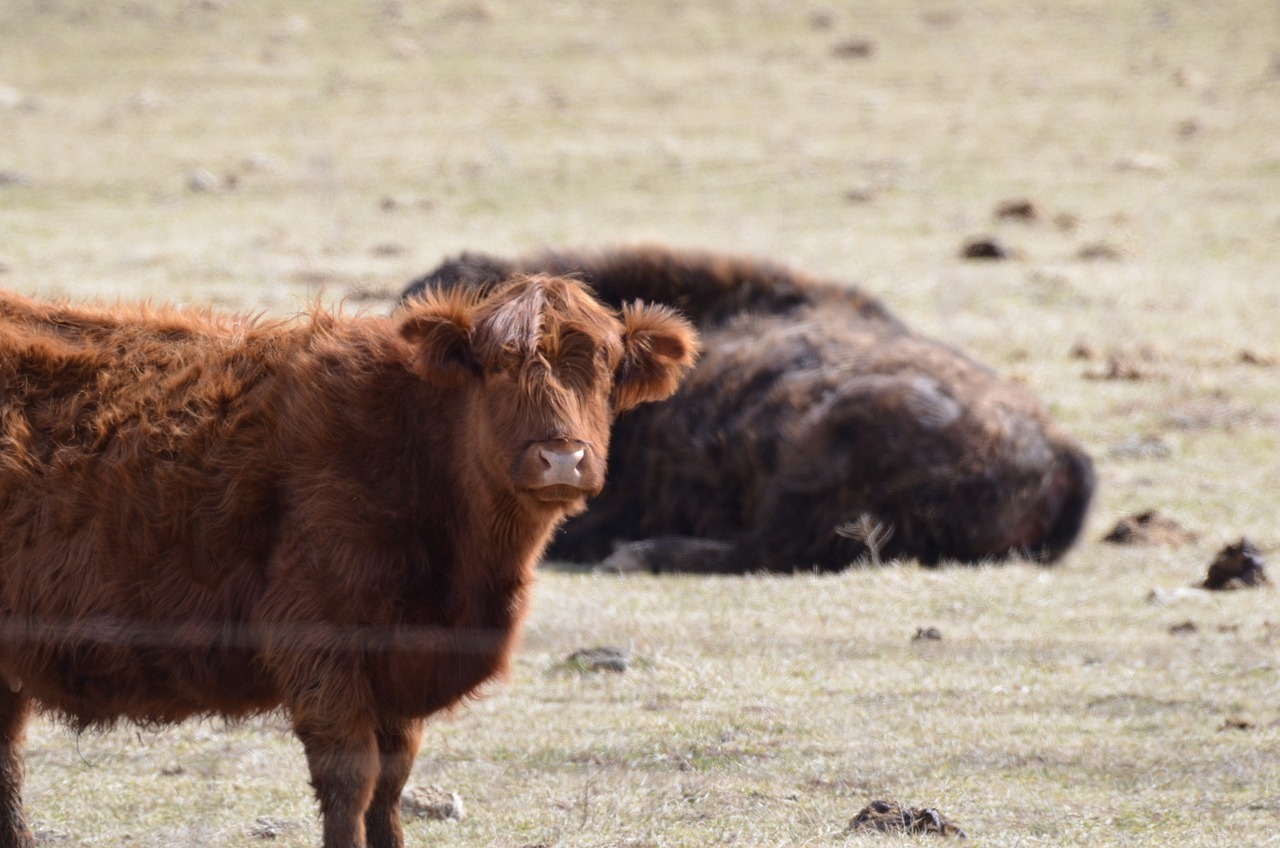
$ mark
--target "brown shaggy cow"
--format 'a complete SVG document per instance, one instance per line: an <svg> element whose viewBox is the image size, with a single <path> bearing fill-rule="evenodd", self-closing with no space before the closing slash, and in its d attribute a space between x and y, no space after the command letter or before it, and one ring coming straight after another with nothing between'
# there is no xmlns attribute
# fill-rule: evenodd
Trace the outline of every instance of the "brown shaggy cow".
<svg viewBox="0 0 1280 848"><path fill-rule="evenodd" d="M778 265L736 257L650 246L598 252L547 252L511 259L467 252L408 287L406 298L424 290L483 287L513 270L579 275L608 304L642 298L676 306L694 320L703 336L704 355L677 395L619 423L611 448L609 483L586 515L569 522L553 542L548 556L589 562L608 557L618 543L632 541L606 562L621 569L709 571L840 569L858 560L910 556L929 564L945 559L981 561L1019 554L1051 562L1070 546L1080 530L1094 488L1091 460L1052 420L1038 398L952 348L913 333L879 302L852 287L811 278Z"/></svg>
<svg viewBox="0 0 1280 848"><path fill-rule="evenodd" d="M693 327L664 305L608 310L576 281L519 275L480 294L458 290L421 298L394 318L343 318L319 311L298 322L272 322L145 307L85 308L0 295L0 846L31 846L21 802L23 728L33 707L45 708L81 729L126 720L159 725L201 715L239 717L283 707L304 747L329 847L402 845L399 798L421 738L423 717L453 705L503 669L527 604L534 563L557 525L601 489L613 413L672 393L695 356Z"/></svg>

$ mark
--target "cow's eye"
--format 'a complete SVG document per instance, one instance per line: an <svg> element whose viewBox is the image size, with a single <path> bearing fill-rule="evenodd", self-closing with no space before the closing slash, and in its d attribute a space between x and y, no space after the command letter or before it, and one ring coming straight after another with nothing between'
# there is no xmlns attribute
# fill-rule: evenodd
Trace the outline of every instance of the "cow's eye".
<svg viewBox="0 0 1280 848"><path fill-rule="evenodd" d="M569 387L576 389L582 389L591 379L594 373L591 359L578 356L562 356L555 361L552 371L557 379Z"/></svg>

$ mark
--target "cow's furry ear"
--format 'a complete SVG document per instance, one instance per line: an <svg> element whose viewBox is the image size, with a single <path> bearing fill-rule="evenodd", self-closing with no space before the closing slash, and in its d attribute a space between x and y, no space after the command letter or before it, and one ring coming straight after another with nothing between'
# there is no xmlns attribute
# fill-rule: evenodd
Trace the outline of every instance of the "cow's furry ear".
<svg viewBox="0 0 1280 848"><path fill-rule="evenodd" d="M412 306L408 314L400 321L399 334L413 349L411 364L415 372L425 380L442 385L456 385L475 375L479 370L471 341L473 325L470 305L462 300L429 296Z"/></svg>
<svg viewBox="0 0 1280 848"><path fill-rule="evenodd" d="M699 337L692 324L675 310L667 306L637 303L623 306L622 314L625 331L625 346L615 385L614 404L617 411L624 411L645 402L664 399L675 392L684 376L696 362L700 347Z"/></svg>

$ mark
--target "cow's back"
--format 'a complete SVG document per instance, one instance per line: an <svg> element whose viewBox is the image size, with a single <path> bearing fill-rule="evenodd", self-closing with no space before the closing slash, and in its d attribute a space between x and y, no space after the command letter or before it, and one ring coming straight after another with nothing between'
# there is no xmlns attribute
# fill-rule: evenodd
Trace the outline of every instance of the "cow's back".
<svg viewBox="0 0 1280 848"><path fill-rule="evenodd" d="M48 306L7 295L0 299L0 609L11 632L0 644L0 669L43 701L63 708L83 723L105 722L120 714L162 721L209 708L208 693L222 691L238 713L271 699L266 682L253 677L246 615L265 579L264 561L272 545L273 486L280 469L270 458L271 374L280 353L279 334L270 327L238 326L176 311Z"/></svg>

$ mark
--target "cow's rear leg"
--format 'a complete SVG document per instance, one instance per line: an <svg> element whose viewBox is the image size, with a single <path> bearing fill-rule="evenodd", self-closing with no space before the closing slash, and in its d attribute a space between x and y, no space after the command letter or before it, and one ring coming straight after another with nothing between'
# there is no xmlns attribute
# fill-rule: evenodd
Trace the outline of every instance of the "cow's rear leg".
<svg viewBox="0 0 1280 848"><path fill-rule="evenodd" d="M311 782L318 800L322 819L324 848L366 848L364 815L374 795L379 773L379 759L377 741L372 726L348 730L297 723L294 730L303 744L311 775Z"/></svg>
<svg viewBox="0 0 1280 848"><path fill-rule="evenodd" d="M373 797L365 816L365 827L368 848L402 848L404 841L401 819L400 796L410 774L423 734L424 722L419 719L392 723L380 729L376 734L380 761L380 769Z"/></svg>
<svg viewBox="0 0 1280 848"><path fill-rule="evenodd" d="M24 772L23 750L26 724L31 710L31 700L20 693L11 692L13 685L7 685L0 676L0 848L32 848L35 839L27 826L23 810L22 791Z"/></svg>

